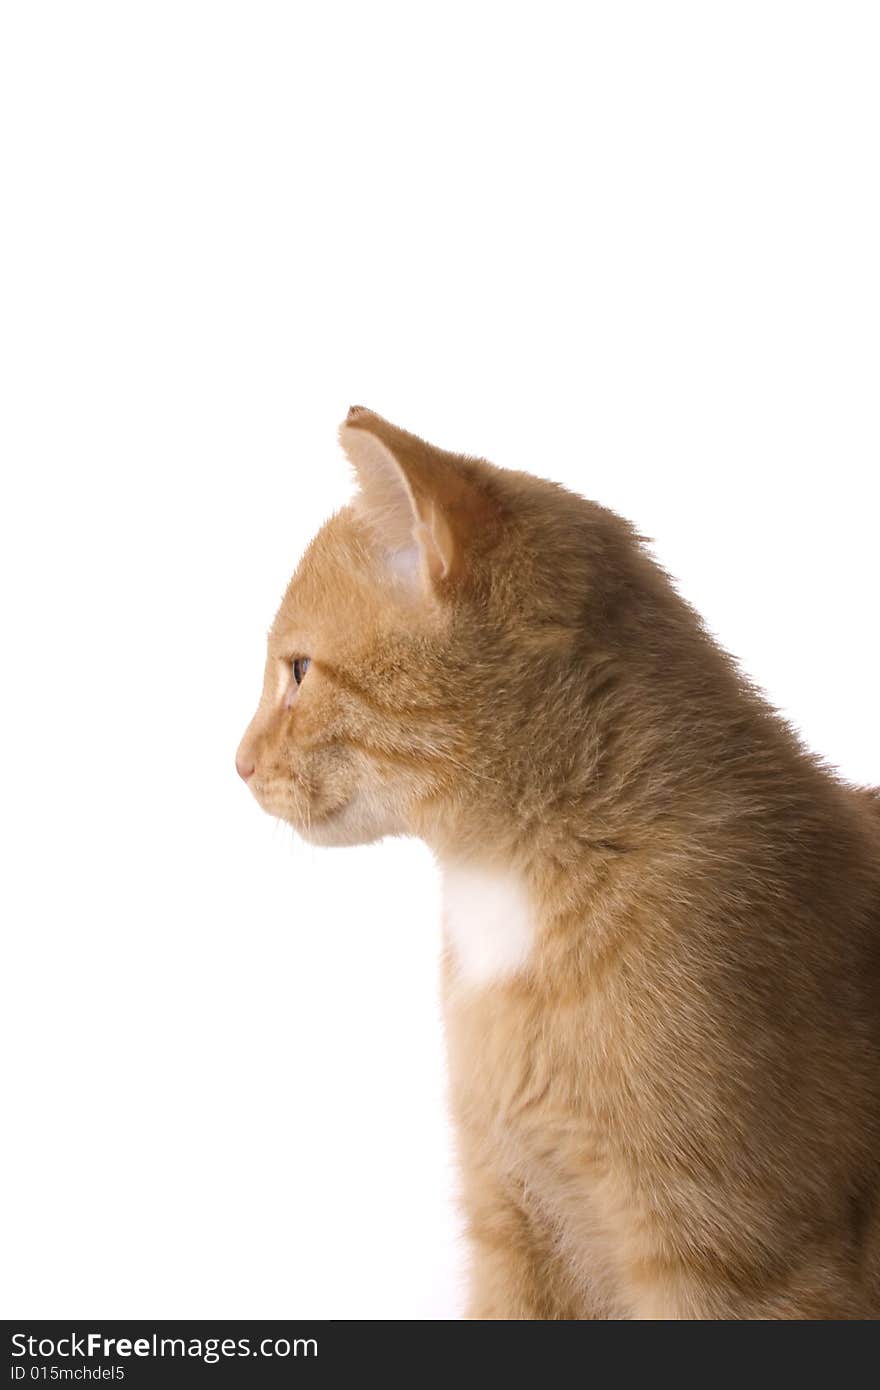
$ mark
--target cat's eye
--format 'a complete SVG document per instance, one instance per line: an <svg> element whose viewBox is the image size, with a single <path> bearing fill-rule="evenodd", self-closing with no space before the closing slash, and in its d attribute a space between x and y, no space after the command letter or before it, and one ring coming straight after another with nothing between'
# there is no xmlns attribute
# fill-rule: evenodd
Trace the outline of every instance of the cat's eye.
<svg viewBox="0 0 880 1390"><path fill-rule="evenodd" d="M307 657L298 657L293 660L292 665L292 671L294 683L298 687L302 682L308 670L311 663L311 659Z"/></svg>

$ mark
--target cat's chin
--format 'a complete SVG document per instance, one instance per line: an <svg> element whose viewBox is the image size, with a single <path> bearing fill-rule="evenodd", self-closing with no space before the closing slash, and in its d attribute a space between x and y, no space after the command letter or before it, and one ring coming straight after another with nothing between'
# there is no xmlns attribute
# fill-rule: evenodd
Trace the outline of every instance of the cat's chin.
<svg viewBox="0 0 880 1390"><path fill-rule="evenodd" d="M340 806L318 817L313 817L306 823L296 822L293 827L301 838L314 845L325 847L349 847L373 843L387 837L406 833L401 824L391 823L390 817L376 815L376 809L365 803L364 799L356 794Z"/></svg>

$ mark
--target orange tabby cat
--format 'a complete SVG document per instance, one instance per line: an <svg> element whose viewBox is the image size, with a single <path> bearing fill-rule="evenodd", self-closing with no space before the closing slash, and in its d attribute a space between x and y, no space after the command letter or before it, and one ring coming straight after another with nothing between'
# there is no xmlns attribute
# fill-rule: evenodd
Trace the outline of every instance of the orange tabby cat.
<svg viewBox="0 0 880 1390"><path fill-rule="evenodd" d="M623 519L548 482L440 451L357 407L340 431L361 490L316 536L290 584L270 635L263 695L236 762L261 805L319 845L356 844L391 834L420 835L435 852L444 880L444 982L451 1088L472 1257L469 1315L476 1318L860 1318L880 1316L880 798L845 785L814 759L717 646Z"/></svg>

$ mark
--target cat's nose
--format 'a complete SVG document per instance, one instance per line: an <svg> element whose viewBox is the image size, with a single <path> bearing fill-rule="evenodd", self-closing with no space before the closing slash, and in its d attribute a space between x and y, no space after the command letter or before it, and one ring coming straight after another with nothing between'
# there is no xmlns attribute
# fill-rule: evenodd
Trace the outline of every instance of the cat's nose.
<svg viewBox="0 0 880 1390"><path fill-rule="evenodd" d="M250 754L246 751L239 749L236 755L235 762L237 772L246 783L254 773L255 767L253 760Z"/></svg>

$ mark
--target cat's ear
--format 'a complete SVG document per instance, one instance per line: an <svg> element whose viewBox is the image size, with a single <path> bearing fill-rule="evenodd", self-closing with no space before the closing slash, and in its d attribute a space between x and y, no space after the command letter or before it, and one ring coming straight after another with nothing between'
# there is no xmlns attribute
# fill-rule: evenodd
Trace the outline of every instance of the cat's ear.
<svg viewBox="0 0 880 1390"><path fill-rule="evenodd" d="M390 566L401 576L439 590L461 579L467 573L469 552L480 537L484 543L497 518L492 503L473 475L474 462L439 450L362 407L352 407L340 429L340 441L355 471L360 490L353 503L378 542Z"/></svg>

